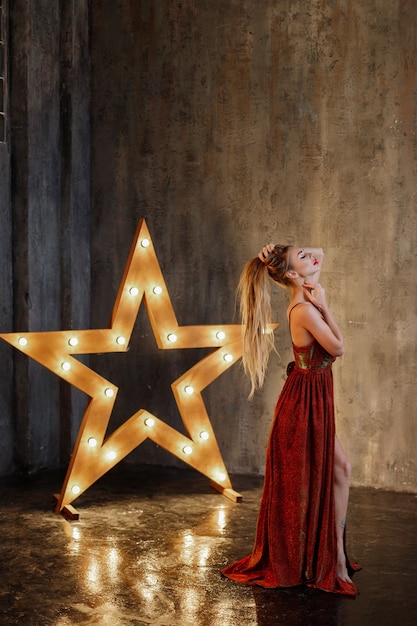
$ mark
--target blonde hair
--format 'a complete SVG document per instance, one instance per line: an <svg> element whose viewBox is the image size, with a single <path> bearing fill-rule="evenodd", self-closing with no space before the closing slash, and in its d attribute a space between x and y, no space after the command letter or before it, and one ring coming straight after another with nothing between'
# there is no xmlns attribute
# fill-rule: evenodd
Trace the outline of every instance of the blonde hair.
<svg viewBox="0 0 417 626"><path fill-rule="evenodd" d="M271 301L270 278L284 287L290 285L290 280L286 274L290 268L288 251L291 246L276 245L264 263L256 257L247 262L242 271L238 286L238 296L240 300L240 310L243 327L243 351L242 360L245 373L249 376L251 384L249 399L253 397L255 390L260 389L264 382L270 352L274 347L274 335L269 329L271 321Z"/></svg>

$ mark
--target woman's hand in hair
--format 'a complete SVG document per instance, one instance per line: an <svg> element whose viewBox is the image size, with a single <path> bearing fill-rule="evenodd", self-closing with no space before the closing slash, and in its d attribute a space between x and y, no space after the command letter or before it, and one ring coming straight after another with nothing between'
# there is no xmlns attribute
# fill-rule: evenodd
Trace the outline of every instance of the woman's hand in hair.
<svg viewBox="0 0 417 626"><path fill-rule="evenodd" d="M269 256L272 252L274 250L275 244L271 243L265 245L262 250L258 253L258 257L264 264L267 261Z"/></svg>

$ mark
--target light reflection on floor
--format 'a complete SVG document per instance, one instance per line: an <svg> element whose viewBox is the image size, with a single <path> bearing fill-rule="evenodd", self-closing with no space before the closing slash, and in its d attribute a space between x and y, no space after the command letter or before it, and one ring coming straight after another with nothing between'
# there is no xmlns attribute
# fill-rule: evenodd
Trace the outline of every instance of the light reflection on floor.
<svg viewBox="0 0 417 626"><path fill-rule="evenodd" d="M194 472L145 467L141 469L126 468L99 483L77 503L81 518L73 523L53 514L49 494L56 492L55 475L28 482L24 489L12 485L0 487L2 506L0 514L0 574L4 582L0 600L0 623L42 626L74 626L78 624L104 626L144 625L161 626L233 626L310 625L331 626L413 624L417 613L414 584L417 575L415 519L417 512L417 497L404 494L388 494L367 490L352 490L349 532L352 555L362 561L364 568L356 581L362 593L357 600L350 600L301 588L281 591L242 587L222 578L219 571L227 563L251 551L262 484L259 478L238 477L239 489L244 495L244 502L236 505L210 489L204 479ZM384 578L378 577L383 562Z"/></svg>

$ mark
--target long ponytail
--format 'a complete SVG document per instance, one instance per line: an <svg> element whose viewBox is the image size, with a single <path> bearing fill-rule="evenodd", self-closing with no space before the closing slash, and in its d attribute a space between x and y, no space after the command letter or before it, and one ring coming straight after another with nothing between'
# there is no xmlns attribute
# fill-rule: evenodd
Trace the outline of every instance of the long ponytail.
<svg viewBox="0 0 417 626"><path fill-rule="evenodd" d="M241 274L237 290L240 301L240 310L243 327L243 353L242 357L243 367L251 382L251 387L249 399L253 397L255 390L260 389L264 382L270 353L274 348L274 334L270 331L271 317L271 297L270 278L284 286L290 284L285 272L289 269L287 257L288 246L276 246L264 264L257 256L246 263Z"/></svg>

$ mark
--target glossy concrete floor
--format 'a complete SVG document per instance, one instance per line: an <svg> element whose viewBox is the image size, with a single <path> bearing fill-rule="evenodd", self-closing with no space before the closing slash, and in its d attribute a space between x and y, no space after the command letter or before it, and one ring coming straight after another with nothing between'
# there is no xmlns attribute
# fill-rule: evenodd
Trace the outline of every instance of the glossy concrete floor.
<svg viewBox="0 0 417 626"><path fill-rule="evenodd" d="M412 495L353 488L348 522L350 556L360 561L364 569L354 577L361 593L355 600L302 588L281 591L240 586L220 576L220 568L251 551L262 484L262 478L233 476L233 487L242 493L244 501L237 505L211 489L206 478L188 469L166 469L148 466L134 467L126 465L117 467L95 484L74 503L80 515L79 521L70 522L53 512L52 494L59 491L63 477L60 473L45 473L27 479L0 479L0 625L47 626L93 625L102 626L207 626L281 625L302 626L404 626L417 624L417 496Z"/></svg>

